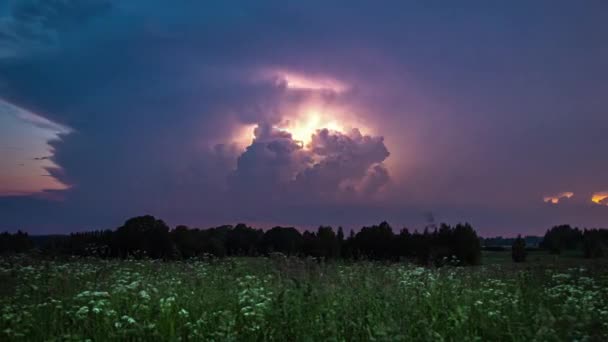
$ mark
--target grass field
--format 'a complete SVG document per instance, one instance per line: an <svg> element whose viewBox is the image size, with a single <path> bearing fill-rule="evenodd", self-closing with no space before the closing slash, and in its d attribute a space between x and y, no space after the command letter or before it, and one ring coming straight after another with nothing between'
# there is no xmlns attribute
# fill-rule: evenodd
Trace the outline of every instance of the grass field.
<svg viewBox="0 0 608 342"><path fill-rule="evenodd" d="M51 341L115 340L168 341L230 341L234 340L319 341L375 340L380 341L416 340L433 341L515 341L608 340L608 275L605 261L586 262L581 259L544 257L522 265L507 263L507 254L485 254L486 265L477 267L429 269L403 264L382 264L369 262L320 264L312 260L275 258L235 258L219 260L178 262L83 259L48 261L21 256L0 258L0 340Z"/></svg>
<svg viewBox="0 0 608 342"><path fill-rule="evenodd" d="M526 260L525 267L544 265L546 266L562 268L566 266L570 267L574 267L578 265L593 264L597 264L598 260L590 260L584 259L581 251L565 251L558 255L554 255L542 250L536 251L528 251ZM510 251L482 251L482 260L484 264L489 265L501 264L502 265L509 265L513 264Z"/></svg>

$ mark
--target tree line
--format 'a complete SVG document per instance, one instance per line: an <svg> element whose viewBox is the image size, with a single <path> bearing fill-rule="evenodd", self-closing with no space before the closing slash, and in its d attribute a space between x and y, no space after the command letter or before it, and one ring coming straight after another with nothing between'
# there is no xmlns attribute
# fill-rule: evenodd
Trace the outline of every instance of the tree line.
<svg viewBox="0 0 608 342"><path fill-rule="evenodd" d="M597 258L608 257L608 229L581 229L567 225L559 225L547 230L539 244L539 248L548 251L552 254L560 254L564 252L573 252L582 253L585 258ZM535 241L532 237L523 238L519 236L512 241L512 257L514 262L521 262L525 261L527 254L526 242L531 239Z"/></svg>
<svg viewBox="0 0 608 342"><path fill-rule="evenodd" d="M547 230L540 246L553 254L559 254L566 251L581 250L586 258L596 258L608 256L608 229L581 229L567 225L559 225Z"/></svg>
<svg viewBox="0 0 608 342"><path fill-rule="evenodd" d="M25 252L33 248L34 244L33 242L27 233L19 231L14 234L10 234L6 232L0 234L0 253L12 252L13 253L20 253Z"/></svg>
<svg viewBox="0 0 608 342"><path fill-rule="evenodd" d="M393 260L411 259L421 264L438 265L449 263L464 265L472 265L479 264L481 257L481 246L479 236L469 224L431 226L420 232L403 229L397 234L387 222L363 228L357 232L352 231L346 237L341 226L336 230L329 226L321 226L315 231L300 231L292 227L275 227L268 230L256 229L244 224L226 225L206 229L190 228L181 224L172 230L165 222L149 215L130 218L121 226L114 230L101 230L75 233L65 236L56 236L36 242L43 253L61 255L95 256L109 258L145 257L163 259L184 259L208 256L257 256L281 253L287 256L308 256L326 260L333 259L350 259ZM11 243L3 244L0 252L15 251L10 249ZM28 239L27 234L19 232L19 237Z"/></svg>
<svg viewBox="0 0 608 342"><path fill-rule="evenodd" d="M206 229L190 228L181 224L173 229L160 219L148 215L131 218L115 230L101 230L75 233L65 236L55 236L43 239L34 239L23 232L0 234L0 252L23 252L37 245L44 254L59 255L97 256L107 258L147 257L161 259L185 259L209 256L221 257L230 256L257 256L281 253L287 256L309 256L327 260L332 259L411 260L423 265L440 266L446 264L471 265L480 264L482 244L496 241L480 238L470 224L428 226L422 232L416 231L411 232L405 228L396 233L387 222L362 228L357 232L351 231L347 238L341 226L336 230L329 226L321 226L315 231L299 231L292 227L275 227L268 230L256 229L244 224L226 225ZM607 256L608 230L604 229L581 230L565 225L550 228L541 240L540 247L554 253L572 249L583 249L585 257L593 258ZM513 261L524 262L529 249L525 243L531 239L519 237L515 239L503 239L511 243Z"/></svg>

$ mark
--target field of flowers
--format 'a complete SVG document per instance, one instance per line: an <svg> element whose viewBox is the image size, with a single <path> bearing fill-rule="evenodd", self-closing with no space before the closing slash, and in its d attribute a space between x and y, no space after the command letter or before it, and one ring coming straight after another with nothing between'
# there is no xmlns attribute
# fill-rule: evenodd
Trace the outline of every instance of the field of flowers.
<svg viewBox="0 0 608 342"><path fill-rule="evenodd" d="M381 264L369 262L345 263L319 263L313 260L282 258L237 258L180 262L165 262L149 260L111 260L89 259L49 260L15 256L0 258L0 341L94 341L117 340L166 341L254 341L265 340L288 341L326 341L372 340L380 341L419 340L430 341L512 340L517 341L608 340L608 272L601 262L574 267L554 265L489 265L469 268L453 267L429 269L401 264Z"/></svg>

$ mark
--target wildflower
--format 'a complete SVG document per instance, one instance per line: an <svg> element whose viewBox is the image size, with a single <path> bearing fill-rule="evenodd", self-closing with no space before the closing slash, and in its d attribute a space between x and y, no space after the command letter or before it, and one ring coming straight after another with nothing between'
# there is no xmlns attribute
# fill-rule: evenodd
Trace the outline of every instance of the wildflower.
<svg viewBox="0 0 608 342"><path fill-rule="evenodd" d="M169 297L160 299L160 305L161 311L166 312L170 310L173 306L174 301L175 303L175 297L171 296Z"/></svg>
<svg viewBox="0 0 608 342"><path fill-rule="evenodd" d="M83 306L76 312L76 316L80 318L84 318L89 312L89 308L87 306Z"/></svg>
<svg viewBox="0 0 608 342"><path fill-rule="evenodd" d="M127 315L123 315L121 318L122 320L127 322L129 324L134 324L136 323L135 319Z"/></svg>
<svg viewBox="0 0 608 342"><path fill-rule="evenodd" d="M139 285L140 282L139 281L135 281L126 286L128 289L132 290L136 289Z"/></svg>
<svg viewBox="0 0 608 342"><path fill-rule="evenodd" d="M139 297L145 300L150 300L150 296L145 290L141 290L139 293Z"/></svg>

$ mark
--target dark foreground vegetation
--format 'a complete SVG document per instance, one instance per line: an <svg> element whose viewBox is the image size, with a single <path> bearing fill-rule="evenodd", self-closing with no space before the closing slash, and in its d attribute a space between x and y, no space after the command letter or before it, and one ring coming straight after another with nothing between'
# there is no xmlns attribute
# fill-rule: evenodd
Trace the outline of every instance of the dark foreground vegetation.
<svg viewBox="0 0 608 342"><path fill-rule="evenodd" d="M239 225L200 230L180 226L173 229L150 215L131 219L118 229L72 234L68 236L30 237L26 233L0 234L0 315L0 341L310 341L573 341L608 341L608 259L598 258L605 255L606 230L581 230L567 226L553 227L540 239L529 237L481 239L469 224L431 226L423 232L400 231L397 235L387 223L364 228L345 237L342 228L321 227L315 232L300 232L293 228L276 227L266 231ZM484 266L460 267L479 263L484 254Z"/></svg>
<svg viewBox="0 0 608 342"><path fill-rule="evenodd" d="M268 257L228 257L167 261L148 259L106 259L91 257L39 258L26 254L0 257L0 341L435 341L608 341L608 284L606 260L556 257L541 263L511 263L509 253L501 253L506 262L475 267L418 267L408 263L390 263L379 261L319 261L313 258L287 257L277 252Z"/></svg>

